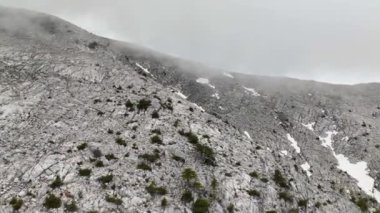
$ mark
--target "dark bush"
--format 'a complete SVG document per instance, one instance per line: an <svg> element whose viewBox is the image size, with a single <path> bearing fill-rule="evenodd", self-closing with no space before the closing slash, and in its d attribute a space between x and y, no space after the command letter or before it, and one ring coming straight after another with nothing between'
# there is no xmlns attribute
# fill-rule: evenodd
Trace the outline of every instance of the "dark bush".
<svg viewBox="0 0 380 213"><path fill-rule="evenodd" d="M258 178L259 176L260 175L256 172L254 171L248 174L253 178Z"/></svg>
<svg viewBox="0 0 380 213"><path fill-rule="evenodd" d="M204 159L204 163L207 165L216 166L214 153L212 149L209 146L200 144L196 144L196 149L198 152Z"/></svg>
<svg viewBox="0 0 380 213"><path fill-rule="evenodd" d="M260 197L260 193L256 190L252 190L254 189L250 190L247 190L247 192L250 196L255 197Z"/></svg>
<svg viewBox="0 0 380 213"><path fill-rule="evenodd" d="M122 199L112 196L107 194L105 198L106 201L110 203L116 204L117 205L121 205L123 201L122 200Z"/></svg>
<svg viewBox="0 0 380 213"><path fill-rule="evenodd" d="M151 114L152 118L157 119L159 118L159 114L158 111L153 111L152 116Z"/></svg>
<svg viewBox="0 0 380 213"><path fill-rule="evenodd" d="M115 140L115 142L119 145L126 146L127 145L126 141L119 137L118 136Z"/></svg>
<svg viewBox="0 0 380 213"><path fill-rule="evenodd" d="M192 209L193 213L208 213L208 210L210 205L208 200L203 198L198 198L193 204Z"/></svg>
<svg viewBox="0 0 380 213"><path fill-rule="evenodd" d="M54 194L49 194L45 199L43 205L45 208L50 209L55 209L61 207L62 202L60 198L55 196Z"/></svg>
<svg viewBox="0 0 380 213"><path fill-rule="evenodd" d="M151 143L154 144L163 144L162 139L157 135L153 135L155 136L151 137Z"/></svg>
<svg viewBox="0 0 380 213"><path fill-rule="evenodd" d="M105 157L108 161L113 160L119 159L115 157L114 154L108 154L106 155L105 156Z"/></svg>
<svg viewBox="0 0 380 213"><path fill-rule="evenodd" d="M74 200L69 203L68 202L64 204L64 207L66 211L70 212L74 212L78 211L78 208L75 201Z"/></svg>
<svg viewBox="0 0 380 213"><path fill-rule="evenodd" d="M83 150L87 147L87 143L82 143L82 144L77 146L78 151L79 150Z"/></svg>
<svg viewBox="0 0 380 213"><path fill-rule="evenodd" d="M165 187L161 187L157 186L155 182L153 180L150 185L146 187L147 192L152 196L159 195L163 195L167 194L167 191Z"/></svg>
<svg viewBox="0 0 380 213"><path fill-rule="evenodd" d="M192 202L194 198L193 197L192 192L188 190L184 191L181 197L181 201L186 202L184 203L188 203Z"/></svg>
<svg viewBox="0 0 380 213"><path fill-rule="evenodd" d="M50 184L50 187L54 189L57 188L58 188L63 185L63 181L61 180L60 176L56 176L55 180Z"/></svg>
<svg viewBox="0 0 380 213"><path fill-rule="evenodd" d="M182 175L182 179L186 181L186 182L190 182L192 180L196 180L197 178L197 174L194 170L190 168L187 168L183 170Z"/></svg>
<svg viewBox="0 0 380 213"><path fill-rule="evenodd" d="M164 209L165 208L168 206L168 202L166 198L164 197L161 201L161 205Z"/></svg>
<svg viewBox="0 0 380 213"><path fill-rule="evenodd" d="M234 213L234 209L235 209L233 204L232 203L230 204L229 205L227 208L228 213Z"/></svg>
<svg viewBox="0 0 380 213"><path fill-rule="evenodd" d="M98 47L100 45L96 42L94 41L90 43L89 42L88 46L90 49L94 49Z"/></svg>
<svg viewBox="0 0 380 213"><path fill-rule="evenodd" d="M148 153L141 155L139 155L139 158L141 158L151 163L153 163L159 159L160 157L158 152L154 152L153 154L148 154Z"/></svg>
<svg viewBox="0 0 380 213"><path fill-rule="evenodd" d="M299 207L301 207L306 208L308 204L308 199L302 199L297 202Z"/></svg>
<svg viewBox="0 0 380 213"><path fill-rule="evenodd" d="M151 102L150 100L142 99L138 102L137 107L139 110L139 111L143 110L145 111L151 106Z"/></svg>
<svg viewBox="0 0 380 213"><path fill-rule="evenodd" d="M100 158L102 156L102 152L98 149L92 151L94 157L96 158Z"/></svg>
<svg viewBox="0 0 380 213"><path fill-rule="evenodd" d="M97 162L96 160L95 167L104 167L104 165L102 161L101 160L98 160Z"/></svg>
<svg viewBox="0 0 380 213"><path fill-rule="evenodd" d="M98 181L104 184L109 183L113 180L113 175L111 174L103 176L102 176L97 179Z"/></svg>
<svg viewBox="0 0 380 213"><path fill-rule="evenodd" d="M283 176L281 172L277 169L276 168L275 173L273 177L274 182L279 186L285 188L289 188L289 186L286 179Z"/></svg>
<svg viewBox="0 0 380 213"><path fill-rule="evenodd" d="M151 171L152 169L150 166L143 162L142 162L137 165L137 169L139 169L147 171Z"/></svg>
<svg viewBox="0 0 380 213"><path fill-rule="evenodd" d="M21 208L23 204L23 200L22 199L17 197L13 197L10 201L9 203L15 211L17 211Z"/></svg>
<svg viewBox="0 0 380 213"><path fill-rule="evenodd" d="M286 202L292 203L293 201L293 196L287 192L285 191L281 192L278 193L280 199L284 200Z"/></svg>
<svg viewBox="0 0 380 213"><path fill-rule="evenodd" d="M87 168L85 169L79 169L79 176L84 176L89 177L91 174L92 170Z"/></svg>
<svg viewBox="0 0 380 213"><path fill-rule="evenodd" d="M184 163L185 163L185 159L179 156L173 154L172 159L179 162Z"/></svg>
<svg viewBox="0 0 380 213"><path fill-rule="evenodd" d="M199 140L197 136L194 133L190 132L184 132L182 129L181 131L180 129L179 134L187 138L188 142L192 144L198 144Z"/></svg>

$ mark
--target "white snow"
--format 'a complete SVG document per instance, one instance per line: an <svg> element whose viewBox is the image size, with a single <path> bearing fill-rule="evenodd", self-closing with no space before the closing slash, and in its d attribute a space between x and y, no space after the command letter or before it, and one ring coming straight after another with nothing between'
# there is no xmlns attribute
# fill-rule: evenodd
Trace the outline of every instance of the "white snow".
<svg viewBox="0 0 380 213"><path fill-rule="evenodd" d="M229 73L224 72L223 75L230 78L234 78L234 76Z"/></svg>
<svg viewBox="0 0 380 213"><path fill-rule="evenodd" d="M311 175L312 175L310 171L310 167L311 168L308 162L305 162L305 163L301 165L301 167L306 173L309 178Z"/></svg>
<svg viewBox="0 0 380 213"><path fill-rule="evenodd" d="M337 168L348 173L351 177L357 180L357 184L359 188L361 188L364 192L370 196L374 197L380 203L380 192L374 186L374 180L369 174L369 170L367 166L367 162L361 161L355 163L351 163L347 157L342 154L336 154L334 149L332 145L332 136L338 133L335 131L329 131L325 133L328 135L324 138L320 138L322 139L322 145L331 149L334 156L337 160L338 164ZM346 138L346 137L342 139L344 140Z"/></svg>
<svg viewBox="0 0 380 213"><path fill-rule="evenodd" d="M182 98L185 99L187 99L187 95L186 97L181 91L177 91L176 94Z"/></svg>
<svg viewBox="0 0 380 213"><path fill-rule="evenodd" d="M322 143L321 145L325 147L329 148L334 151L333 147L332 146L332 137L338 133L335 131L329 131L325 133L327 134L327 136L323 138L324 137L321 137Z"/></svg>
<svg viewBox="0 0 380 213"><path fill-rule="evenodd" d="M223 110L225 109L221 106L219 106L219 109Z"/></svg>
<svg viewBox="0 0 380 213"><path fill-rule="evenodd" d="M249 92L254 96L261 96L256 90L252 88L248 88L243 86L244 89Z"/></svg>
<svg viewBox="0 0 380 213"><path fill-rule="evenodd" d="M247 131L244 131L244 134L250 139L252 139L250 135Z"/></svg>
<svg viewBox="0 0 380 213"><path fill-rule="evenodd" d="M194 105L202 111L205 112L204 108L194 103Z"/></svg>
<svg viewBox="0 0 380 213"><path fill-rule="evenodd" d="M214 97L217 99L220 99L220 97L218 93L215 93L211 96Z"/></svg>
<svg viewBox="0 0 380 213"><path fill-rule="evenodd" d="M214 89L215 89L215 86L209 83L211 82L207 79L205 78L199 78L195 81L198 83L202 84L206 84L210 87Z"/></svg>
<svg viewBox="0 0 380 213"><path fill-rule="evenodd" d="M306 124L302 124L302 125L312 131L314 131L314 128L315 122L311 122L313 123Z"/></svg>
<svg viewBox="0 0 380 213"><path fill-rule="evenodd" d="M300 153L300 147L298 145L297 141L289 134L287 134L287 139L291 142L291 146L295 149L297 153Z"/></svg>
<svg viewBox="0 0 380 213"><path fill-rule="evenodd" d="M287 150L282 150L281 152L280 150L280 155L285 156L289 155L288 154Z"/></svg>
<svg viewBox="0 0 380 213"><path fill-rule="evenodd" d="M7 104L9 105L4 105L0 107L0 119L6 118L8 116L12 114L22 113L23 109L22 107L16 104Z"/></svg>
<svg viewBox="0 0 380 213"><path fill-rule="evenodd" d="M140 64L139 63L135 63L137 66L145 72L149 74L150 74L150 73L147 68L144 67Z"/></svg>

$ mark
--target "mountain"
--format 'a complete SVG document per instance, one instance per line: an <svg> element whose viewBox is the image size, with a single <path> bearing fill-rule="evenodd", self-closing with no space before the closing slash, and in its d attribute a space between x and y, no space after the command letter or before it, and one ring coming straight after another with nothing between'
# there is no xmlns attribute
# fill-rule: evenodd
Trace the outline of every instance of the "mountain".
<svg viewBox="0 0 380 213"><path fill-rule="evenodd" d="M0 7L0 212L168 212L350 212L374 212L379 208L380 194L380 144L378 140L380 108L379 84L367 84L351 86L329 84L285 78L258 76L222 71L159 53L127 43L99 37L56 17L24 10Z"/></svg>

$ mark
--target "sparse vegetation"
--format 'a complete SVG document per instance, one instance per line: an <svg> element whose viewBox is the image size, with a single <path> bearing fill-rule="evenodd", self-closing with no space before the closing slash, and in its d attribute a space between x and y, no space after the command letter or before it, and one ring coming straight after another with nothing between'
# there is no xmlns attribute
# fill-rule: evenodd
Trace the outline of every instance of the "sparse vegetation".
<svg viewBox="0 0 380 213"><path fill-rule="evenodd" d="M163 195L167 194L167 192L166 188L161 186L162 187L157 186L155 182L153 180L150 185L146 187L147 192L152 196L159 195Z"/></svg>
<svg viewBox="0 0 380 213"><path fill-rule="evenodd" d="M164 209L165 208L168 206L168 202L166 198L164 197L161 201L161 205Z"/></svg>
<svg viewBox="0 0 380 213"><path fill-rule="evenodd" d="M172 159L179 162L184 163L185 163L185 159L179 156L173 154Z"/></svg>
<svg viewBox="0 0 380 213"><path fill-rule="evenodd" d="M44 201L43 206L48 209L53 209L60 208L62 204L62 202L60 198L55 196L54 194L51 194L47 195L47 196Z"/></svg>
<svg viewBox="0 0 380 213"><path fill-rule="evenodd" d="M23 201L22 199L17 197L13 197L10 201L9 203L12 207L14 211L18 211L22 206L23 205Z"/></svg>
<svg viewBox="0 0 380 213"><path fill-rule="evenodd" d="M88 46L90 49L95 49L100 45L95 41L91 42L88 44Z"/></svg>
<svg viewBox="0 0 380 213"><path fill-rule="evenodd" d="M54 189L57 188L58 188L63 185L63 181L61 180L60 176L56 176L55 180L50 184L50 187Z"/></svg>
<svg viewBox="0 0 380 213"><path fill-rule="evenodd" d="M193 201L193 199L194 199L191 191L187 190L185 190L182 195L181 197L181 201L186 202L184 203L189 203Z"/></svg>
<svg viewBox="0 0 380 213"><path fill-rule="evenodd" d="M152 115L151 115L153 119L158 119L159 117L159 115L158 111L153 111Z"/></svg>
<svg viewBox="0 0 380 213"><path fill-rule="evenodd" d="M96 160L95 167L104 167L104 165L102 161L101 160L98 160L97 162Z"/></svg>
<svg viewBox="0 0 380 213"><path fill-rule="evenodd" d="M73 201L65 203L64 206L65 210L68 212L74 212L78 211L78 208L75 201L73 199Z"/></svg>
<svg viewBox="0 0 380 213"><path fill-rule="evenodd" d="M196 149L201 156L203 157L204 161L205 164L208 165L214 166L216 165L215 160L215 155L213 151L209 146L200 144L198 144L200 143L196 144Z"/></svg>
<svg viewBox="0 0 380 213"><path fill-rule="evenodd" d="M252 172L248 174L253 178L258 178L259 176L259 174L255 171Z"/></svg>
<svg viewBox="0 0 380 213"><path fill-rule="evenodd" d="M110 183L113 179L113 175L111 174L103 176L102 176L97 179L97 180L103 184L105 184Z"/></svg>
<svg viewBox="0 0 380 213"><path fill-rule="evenodd" d="M79 169L79 176L83 176L88 177L91 175L92 170L87 168L83 169Z"/></svg>
<svg viewBox="0 0 380 213"><path fill-rule="evenodd" d="M116 205L121 205L122 203L122 199L118 198L114 196L112 196L108 194L107 194L105 198L106 201L110 203L112 203Z"/></svg>
<svg viewBox="0 0 380 213"><path fill-rule="evenodd" d="M284 188L288 188L289 187L286 179L285 179L280 171L281 170L276 169L275 172L275 173L273 177L274 182L279 186Z"/></svg>
<svg viewBox="0 0 380 213"><path fill-rule="evenodd" d="M247 193L252 197L260 197L260 193L256 190L252 189L251 190L247 190Z"/></svg>
<svg viewBox="0 0 380 213"><path fill-rule="evenodd" d="M292 203L293 201L293 196L286 191L283 191L278 193L280 199L284 200L286 202Z"/></svg>
<svg viewBox="0 0 380 213"><path fill-rule="evenodd" d="M105 156L105 157L108 161L113 160L119 159L113 155L115 154L108 154L106 155Z"/></svg>
<svg viewBox="0 0 380 213"><path fill-rule="evenodd" d="M100 158L102 156L102 152L98 149L96 149L92 151L94 157L96 158Z"/></svg>
<svg viewBox="0 0 380 213"><path fill-rule="evenodd" d="M369 208L368 198L360 196L358 198L352 197L351 200L353 202L364 212L368 210Z"/></svg>
<svg viewBox="0 0 380 213"><path fill-rule="evenodd" d="M125 105L129 112L130 111L131 112L135 110L134 105L130 100L126 100L128 101L125 103Z"/></svg>
<svg viewBox="0 0 380 213"><path fill-rule="evenodd" d="M157 135L155 135L151 137L151 143L154 144L163 144L162 139Z"/></svg>
<svg viewBox="0 0 380 213"><path fill-rule="evenodd" d="M196 180L197 178L197 174L194 170L190 168L187 168L183 170L182 175L182 179L189 183L192 180Z"/></svg>
<svg viewBox="0 0 380 213"><path fill-rule="evenodd" d="M193 204L192 209L193 213L207 213L210 205L208 200L204 198L198 198Z"/></svg>
<svg viewBox="0 0 380 213"><path fill-rule="evenodd" d="M142 162L137 165L137 169L139 169L147 171L151 171L152 169L149 165L143 162Z"/></svg>
<svg viewBox="0 0 380 213"><path fill-rule="evenodd" d="M143 110L145 111L151 106L151 102L150 100L142 99L138 102L137 107L139 111Z"/></svg>
<svg viewBox="0 0 380 213"><path fill-rule="evenodd" d="M190 132L184 132L182 129L181 131L180 129L179 134L187 138L188 142L195 145L196 144L198 144L199 140L197 136L194 133Z"/></svg>
<svg viewBox="0 0 380 213"><path fill-rule="evenodd" d="M141 158L151 163L153 163L159 159L160 158L159 151L156 149L153 154L148 154L148 153L141 155L139 155L139 158Z"/></svg>
<svg viewBox="0 0 380 213"><path fill-rule="evenodd" d="M85 150L83 149L87 148L87 143L82 143L82 144L77 146L77 149L80 150Z"/></svg>
<svg viewBox="0 0 380 213"><path fill-rule="evenodd" d="M119 145L126 146L127 144L125 140L119 137L118 136L115 140L115 142Z"/></svg>
<svg viewBox="0 0 380 213"><path fill-rule="evenodd" d="M228 213L234 213L234 209L235 209L234 205L232 203L228 205L227 209Z"/></svg>
<svg viewBox="0 0 380 213"><path fill-rule="evenodd" d="M302 199L297 202L299 207L301 207L306 208L308 204L308 199Z"/></svg>

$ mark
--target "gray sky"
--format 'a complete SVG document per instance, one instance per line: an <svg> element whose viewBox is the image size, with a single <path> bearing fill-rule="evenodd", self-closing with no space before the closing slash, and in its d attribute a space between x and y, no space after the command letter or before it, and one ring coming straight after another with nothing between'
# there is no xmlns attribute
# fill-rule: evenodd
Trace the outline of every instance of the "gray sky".
<svg viewBox="0 0 380 213"><path fill-rule="evenodd" d="M99 35L132 42L169 54L234 71L265 75L277 75L337 83L380 82L380 1L376 0L260 0L117 0L0 0L0 5L26 8L56 15Z"/></svg>

